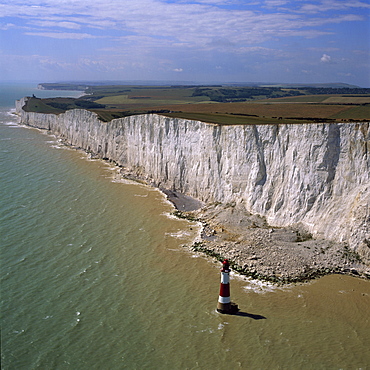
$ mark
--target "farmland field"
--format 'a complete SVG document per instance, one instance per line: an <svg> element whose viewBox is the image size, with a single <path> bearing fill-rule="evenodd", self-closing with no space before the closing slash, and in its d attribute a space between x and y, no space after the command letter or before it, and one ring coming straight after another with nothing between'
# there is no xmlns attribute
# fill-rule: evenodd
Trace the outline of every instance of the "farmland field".
<svg viewBox="0 0 370 370"><path fill-rule="evenodd" d="M370 104L370 96L364 97L366 96L332 96L324 100L325 103L331 103L350 104Z"/></svg>
<svg viewBox="0 0 370 370"><path fill-rule="evenodd" d="M357 120L370 120L370 89L354 88L317 88L293 88L236 86L160 86L105 85L101 86L89 86L86 90L87 94L77 99L58 98L48 99L31 98L27 105L26 110L48 113L60 113L70 109L88 109L97 113L104 122L112 119L136 114L155 113L176 117L203 121L218 124L241 124L327 122L335 122Z"/></svg>

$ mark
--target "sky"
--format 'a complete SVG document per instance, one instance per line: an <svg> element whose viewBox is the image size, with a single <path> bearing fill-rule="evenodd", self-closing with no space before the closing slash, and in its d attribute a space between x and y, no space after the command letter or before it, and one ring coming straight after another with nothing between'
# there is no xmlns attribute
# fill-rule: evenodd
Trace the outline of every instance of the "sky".
<svg viewBox="0 0 370 370"><path fill-rule="evenodd" d="M155 0L0 0L0 80L36 81L43 82L112 80L117 81L131 81L136 80L199 83L237 83L254 82L277 83L330 83L341 82L370 88L370 0Z"/></svg>

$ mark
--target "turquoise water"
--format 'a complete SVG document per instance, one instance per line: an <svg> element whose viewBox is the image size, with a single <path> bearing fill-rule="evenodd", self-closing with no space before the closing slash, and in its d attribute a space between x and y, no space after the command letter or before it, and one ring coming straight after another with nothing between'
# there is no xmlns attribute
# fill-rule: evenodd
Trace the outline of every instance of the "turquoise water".
<svg viewBox="0 0 370 370"><path fill-rule="evenodd" d="M197 225L171 217L172 207L156 189L116 180L116 170L104 162L89 160L84 153L65 148L56 139L37 130L19 126L9 110L14 104L14 99L27 95L46 96L60 93L34 90L32 86L4 86L1 92L0 137L1 185L0 190L2 359L2 369L196 369L357 369L370 367L368 344L370 340L370 282L343 276L328 276L310 284L281 289L232 276L231 285L232 299L240 305L241 316L225 316L215 312L219 286L219 264L201 256L191 254L182 245L191 243L199 231Z"/></svg>

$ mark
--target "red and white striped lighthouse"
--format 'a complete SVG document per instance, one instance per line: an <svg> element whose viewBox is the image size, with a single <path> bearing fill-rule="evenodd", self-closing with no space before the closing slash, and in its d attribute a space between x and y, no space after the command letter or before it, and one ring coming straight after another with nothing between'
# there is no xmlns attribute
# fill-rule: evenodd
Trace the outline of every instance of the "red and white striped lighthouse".
<svg viewBox="0 0 370 370"><path fill-rule="evenodd" d="M217 307L217 311L221 313L235 313L239 310L237 305L231 302L230 295L229 273L230 273L229 263L227 259L224 259L221 271L221 277L220 292Z"/></svg>

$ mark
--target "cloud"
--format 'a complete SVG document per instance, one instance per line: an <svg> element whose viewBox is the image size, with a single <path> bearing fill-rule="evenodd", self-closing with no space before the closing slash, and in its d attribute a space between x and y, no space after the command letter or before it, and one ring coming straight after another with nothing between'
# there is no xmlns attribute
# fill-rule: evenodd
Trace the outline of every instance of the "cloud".
<svg viewBox="0 0 370 370"><path fill-rule="evenodd" d="M320 60L321 62L326 63L330 63L331 61L331 56L327 55L328 54L323 54L323 55Z"/></svg>
<svg viewBox="0 0 370 370"><path fill-rule="evenodd" d="M52 28L54 27L72 29L80 29L81 27L81 25L74 22L64 21L50 21L48 20L40 21L34 20L36 21L31 21L30 23L37 26L44 27Z"/></svg>
<svg viewBox="0 0 370 370"><path fill-rule="evenodd" d="M348 77L352 77L355 76L351 73L338 73L339 76Z"/></svg>
<svg viewBox="0 0 370 370"><path fill-rule="evenodd" d="M265 3L267 7L274 7L281 6L285 5L289 3L289 0L266 0Z"/></svg>
<svg viewBox="0 0 370 370"><path fill-rule="evenodd" d="M0 23L0 30L8 30L15 27L17 26L11 23L8 23L4 24Z"/></svg>
<svg viewBox="0 0 370 370"><path fill-rule="evenodd" d="M174 2L169 3L159 0L139 0L135 1L113 0L91 2L90 0L69 1L61 0L45 0L41 3L35 0L29 0L26 4L18 0L14 0L3 3L1 10L4 16L23 18L28 25L46 28L56 27L76 30L81 29L81 37L73 34L66 38L82 39L91 37L83 28L100 28L106 31L113 30L118 33L140 37L165 38L182 47L188 45L201 48L225 49L226 44L241 44L238 46L257 44L279 37L305 37L310 38L330 34L330 32L317 29L325 24L355 21L361 18L357 15L344 15L321 18L292 14L291 10L281 9L275 12L262 12L251 5L235 6L228 8L227 6L239 2L223 0L214 1ZM289 4L291 0L268 0L266 4L273 6ZM321 6L330 10L335 5L335 1L327 0L321 2ZM60 33L53 32L45 37L63 38ZM36 35L41 29L33 29L26 35ZM355 1L358 6L367 4ZM311 4L304 4L314 7L319 5ZM340 1L343 6L347 6Z"/></svg>
<svg viewBox="0 0 370 370"><path fill-rule="evenodd" d="M68 33L48 32L27 32L24 34L31 36L37 36L53 38L58 39L80 39L78 40L92 38L97 38L97 36L89 35L91 34L81 33Z"/></svg>
<svg viewBox="0 0 370 370"><path fill-rule="evenodd" d="M333 51L335 52L340 50L340 48L332 47L311 47L307 48L308 51L321 52L325 52L323 51L329 52L333 52Z"/></svg>
<svg viewBox="0 0 370 370"><path fill-rule="evenodd" d="M242 47L238 49L237 50L238 53L251 54L256 54L266 56L278 56L282 54L282 52L281 50L263 47L257 46L253 46L249 47Z"/></svg>
<svg viewBox="0 0 370 370"><path fill-rule="evenodd" d="M123 77L135 74L141 78L167 74L172 77L175 72L181 73L182 78L191 80L213 73L225 80L237 76L245 80L273 78L284 80L284 73L301 77L307 70L313 79L319 64L333 66L333 71L326 70L325 80L329 78L329 73L337 78L338 72L358 70L352 74L358 77L368 74L369 49L364 31L368 17L367 11L370 7L367 0L133 0L106 0L102 1L80 0L1 0L0 5L0 16L4 20L0 26L3 55L34 53L49 56L46 61L60 61L60 67L84 71L90 71L92 76L94 71L119 71ZM70 50L64 53L57 40L69 40ZM250 71L261 66L260 78ZM57 62L40 62L40 65L58 66ZM55 39L56 48L50 48L50 39ZM350 59L342 63L344 55ZM30 71L35 65L30 62ZM7 67L11 63L3 60Z"/></svg>
<svg viewBox="0 0 370 370"><path fill-rule="evenodd" d="M323 0L318 2L312 3L306 3L300 8L300 12L311 13L315 13L326 12L332 10L340 11L341 10L355 9L356 8L370 9L370 4L365 2L353 0L349 1L345 0Z"/></svg>

